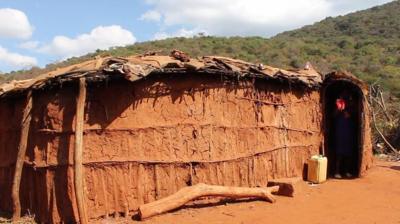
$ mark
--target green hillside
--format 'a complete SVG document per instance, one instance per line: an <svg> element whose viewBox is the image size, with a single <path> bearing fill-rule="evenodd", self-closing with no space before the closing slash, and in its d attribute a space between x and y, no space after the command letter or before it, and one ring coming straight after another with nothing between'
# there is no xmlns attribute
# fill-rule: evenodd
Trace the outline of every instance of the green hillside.
<svg viewBox="0 0 400 224"><path fill-rule="evenodd" d="M227 38L221 37L200 36L192 38L174 38L158 41L153 41L135 44L130 46L112 49L108 51L101 51L78 58L72 58L64 62L48 65L45 69L34 68L28 71L19 71L6 74L0 76L1 81L34 77L39 74L57 67L75 63L100 54L107 55L122 56L160 50L167 54L171 49L179 49L186 52L193 57L204 55L219 55L232 57L254 62L258 62L285 68L296 67L302 67L307 60L316 66L320 71L325 72L335 69L349 70L359 77L369 82L379 81L383 87L389 90L396 95L400 97L400 1L395 1L385 5L339 17L326 19L313 25L307 26L300 29L282 33L270 39L258 37L231 37Z"/></svg>

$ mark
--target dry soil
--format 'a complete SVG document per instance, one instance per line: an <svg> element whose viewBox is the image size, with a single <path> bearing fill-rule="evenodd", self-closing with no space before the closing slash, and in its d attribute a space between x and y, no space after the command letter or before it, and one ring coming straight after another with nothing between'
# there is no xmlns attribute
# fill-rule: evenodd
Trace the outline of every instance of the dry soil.
<svg viewBox="0 0 400 224"><path fill-rule="evenodd" d="M377 161L374 166L365 177L359 179L347 180L331 180L319 185L311 185L307 184L298 195L293 198L278 196L276 204L271 204L267 202L259 201L223 204L215 206L200 206L200 208L186 208L170 213L155 217L140 223L161 223L165 224L170 223L198 223L215 224L219 223L258 224L256 223L283 224L293 223L300 224L311 224L350 223L354 224L358 223L369 224L367 223L400 224L400 162L389 162Z"/></svg>

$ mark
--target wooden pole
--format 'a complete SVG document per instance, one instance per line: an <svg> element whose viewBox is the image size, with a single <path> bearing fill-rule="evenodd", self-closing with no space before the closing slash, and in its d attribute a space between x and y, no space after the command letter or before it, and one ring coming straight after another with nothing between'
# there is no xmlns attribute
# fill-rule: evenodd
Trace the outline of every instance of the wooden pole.
<svg viewBox="0 0 400 224"><path fill-rule="evenodd" d="M20 199L19 195L21 179L25 158L28 140L29 131L30 127L31 120L32 100L32 93L30 89L27 94L26 103L21 120L21 131L17 157L16 160L14 176L12 186L12 190L13 212L13 220L19 219L21 215L21 210Z"/></svg>
<svg viewBox="0 0 400 224"><path fill-rule="evenodd" d="M75 139L74 162L74 180L75 194L77 205L80 223L83 224L88 224L87 217L84 201L84 189L83 166L83 136L84 114L84 110L86 98L86 83L85 78L79 78L79 94L77 100L76 111L75 134Z"/></svg>
<svg viewBox="0 0 400 224"><path fill-rule="evenodd" d="M167 212L180 207L190 201L200 197L211 196L219 196L233 198L261 198L271 202L275 202L275 198L273 197L272 192L279 192L279 186L268 187L260 188L236 187L231 187L211 185L200 183L193 186L183 188L174 194L159 200L146 204L139 206L139 215L141 220L157 215Z"/></svg>

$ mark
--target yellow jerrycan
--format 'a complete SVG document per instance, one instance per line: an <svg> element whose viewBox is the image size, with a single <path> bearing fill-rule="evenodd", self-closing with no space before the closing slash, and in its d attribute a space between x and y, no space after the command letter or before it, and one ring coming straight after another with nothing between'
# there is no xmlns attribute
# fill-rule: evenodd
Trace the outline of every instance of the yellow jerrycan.
<svg viewBox="0 0 400 224"><path fill-rule="evenodd" d="M308 169L307 178L309 182L316 183L316 184L325 182L327 178L327 158L321 155L313 155L308 161Z"/></svg>

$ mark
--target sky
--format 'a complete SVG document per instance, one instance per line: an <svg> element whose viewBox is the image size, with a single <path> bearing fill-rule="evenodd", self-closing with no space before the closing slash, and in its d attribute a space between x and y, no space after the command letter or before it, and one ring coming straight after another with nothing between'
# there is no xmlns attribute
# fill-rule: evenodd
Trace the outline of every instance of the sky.
<svg viewBox="0 0 400 224"><path fill-rule="evenodd" d="M124 46L144 41L164 39L171 37L191 37L199 33L216 36L254 36L271 37L281 32L301 27L321 20L329 16L338 16L390 2L390 0L142 0L56 0L0 0L0 72L8 72L13 70L28 69L34 66L42 67L49 64L75 56L80 56L98 49L107 49L118 46Z"/></svg>

